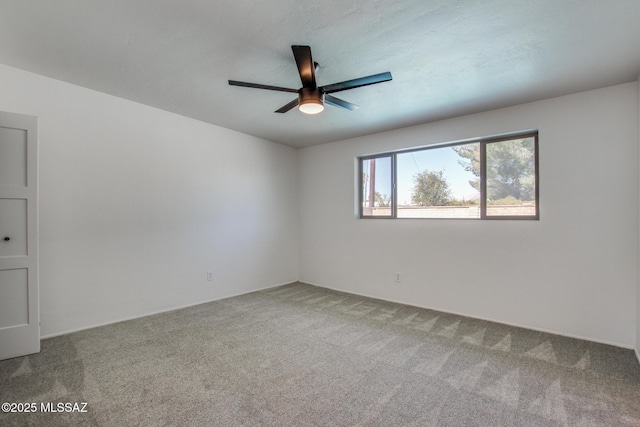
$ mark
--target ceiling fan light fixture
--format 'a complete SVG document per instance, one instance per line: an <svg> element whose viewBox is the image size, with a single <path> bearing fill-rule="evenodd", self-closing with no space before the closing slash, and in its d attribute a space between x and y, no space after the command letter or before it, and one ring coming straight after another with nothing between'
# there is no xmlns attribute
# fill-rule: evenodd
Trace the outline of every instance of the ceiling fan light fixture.
<svg viewBox="0 0 640 427"><path fill-rule="evenodd" d="M321 101L308 101L299 105L299 110L304 113L307 114L314 115L312 114L317 114L323 111L324 110L324 106Z"/></svg>
<svg viewBox="0 0 640 427"><path fill-rule="evenodd" d="M303 113L311 115L321 113L324 109L324 104L323 99L324 95L320 89L314 88L302 88L299 92L299 110Z"/></svg>
<svg viewBox="0 0 640 427"><path fill-rule="evenodd" d="M310 46L292 45L292 50L302 84L302 88L297 90L290 88L232 80L228 81L229 85L299 94L298 98L293 100L276 110L275 113L285 113L297 106L302 113L313 115L323 111L325 102L329 105L351 111L358 109L356 105L331 95L333 93L380 83L392 80L391 72L386 72L353 79L318 87L315 78L315 74L320 68L318 63L312 61L311 50Z"/></svg>

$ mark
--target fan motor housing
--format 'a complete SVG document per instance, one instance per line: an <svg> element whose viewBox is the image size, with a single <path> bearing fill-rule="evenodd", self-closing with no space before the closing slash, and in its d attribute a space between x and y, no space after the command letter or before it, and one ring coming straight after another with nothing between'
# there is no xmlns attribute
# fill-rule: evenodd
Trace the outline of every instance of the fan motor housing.
<svg viewBox="0 0 640 427"><path fill-rule="evenodd" d="M319 88L315 88L303 87L298 91L300 104L311 103L316 103L320 102L320 103L324 104L324 92Z"/></svg>

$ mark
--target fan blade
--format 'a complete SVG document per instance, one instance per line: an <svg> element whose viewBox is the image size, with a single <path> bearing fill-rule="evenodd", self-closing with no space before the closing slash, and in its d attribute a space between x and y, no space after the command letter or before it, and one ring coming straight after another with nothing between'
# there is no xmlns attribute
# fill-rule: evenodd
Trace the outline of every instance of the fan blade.
<svg viewBox="0 0 640 427"><path fill-rule="evenodd" d="M392 80L391 72L382 73L368 76L351 80L341 82L328 85L321 88L325 93L332 93L352 89L359 87L375 84Z"/></svg>
<svg viewBox="0 0 640 427"><path fill-rule="evenodd" d="M316 88L315 69L311 54L311 50L309 46L292 45L292 49L303 86L303 87Z"/></svg>
<svg viewBox="0 0 640 427"><path fill-rule="evenodd" d="M299 103L299 99L297 98L285 105L279 109L274 112L279 113L285 113L287 112L298 105Z"/></svg>
<svg viewBox="0 0 640 427"><path fill-rule="evenodd" d="M357 109L360 107L359 106L343 100L335 97L331 95L325 95L324 99L325 103L330 105L352 111Z"/></svg>
<svg viewBox="0 0 640 427"><path fill-rule="evenodd" d="M260 84L244 82L241 81L229 80L228 83L233 86L240 86L245 87L262 89L278 91L293 93L297 93L299 90L273 86Z"/></svg>

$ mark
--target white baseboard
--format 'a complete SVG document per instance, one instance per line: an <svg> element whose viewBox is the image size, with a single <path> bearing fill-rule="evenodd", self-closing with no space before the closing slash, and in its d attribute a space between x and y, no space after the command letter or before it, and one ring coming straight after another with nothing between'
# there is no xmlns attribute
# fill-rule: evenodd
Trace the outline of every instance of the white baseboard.
<svg viewBox="0 0 640 427"><path fill-rule="evenodd" d="M354 292L323 285L314 284L303 280L299 280L301 283L305 283L314 286L334 290L339 292L371 298L419 308L427 309L437 311L443 313L450 314L501 324L550 334L602 344L613 346L620 348L628 349L632 350L634 347L622 345L618 343L609 342L566 333L553 330L549 330L530 326L483 317L475 316L464 313L441 309L436 307L431 307L419 305L399 300L387 299L377 296ZM636 349L636 357L638 353Z"/></svg>
<svg viewBox="0 0 640 427"><path fill-rule="evenodd" d="M55 337L69 334L99 327L137 319L158 314L164 313L209 303L225 299L273 288L297 282L298 281L290 282L266 286L264 287L241 292L227 295L209 300L202 301L174 307L167 308L138 315L119 319L102 323L91 325L69 330L63 331L41 336L41 340Z"/></svg>

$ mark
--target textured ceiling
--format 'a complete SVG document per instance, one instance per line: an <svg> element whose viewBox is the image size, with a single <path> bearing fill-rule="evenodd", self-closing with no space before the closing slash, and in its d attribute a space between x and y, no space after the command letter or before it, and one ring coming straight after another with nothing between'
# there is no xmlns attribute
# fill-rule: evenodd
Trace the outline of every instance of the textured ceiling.
<svg viewBox="0 0 640 427"><path fill-rule="evenodd" d="M640 71L640 1L636 0L315 0L280 0L258 2L254 0L1 0L0 5L0 63L90 88L291 146L302 147L394 128L636 80ZM230 79L294 88L301 85L290 46L294 44L311 45L314 60L320 63L317 79L320 86L389 70L394 81L335 94L362 107L352 112L330 107L317 116L306 116L295 109L283 115L272 112L296 97L286 93L227 86Z"/></svg>

